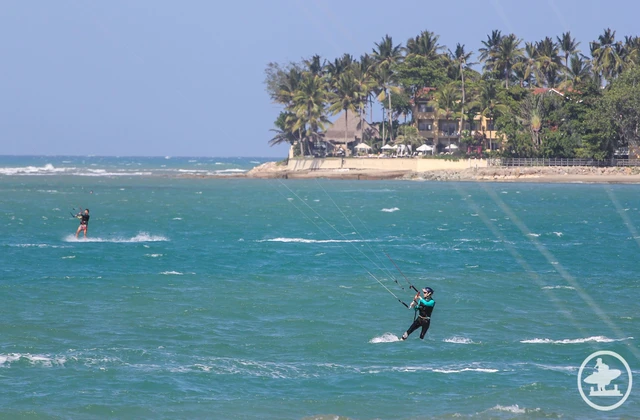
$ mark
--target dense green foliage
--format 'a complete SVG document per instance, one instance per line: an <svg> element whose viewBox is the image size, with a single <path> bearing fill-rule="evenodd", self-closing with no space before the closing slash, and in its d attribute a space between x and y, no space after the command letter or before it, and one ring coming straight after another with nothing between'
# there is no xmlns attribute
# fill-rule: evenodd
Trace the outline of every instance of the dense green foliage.
<svg viewBox="0 0 640 420"><path fill-rule="evenodd" d="M473 69L472 54L459 44L452 50L438 43L440 37L429 31L423 31L404 45L395 43L388 34L367 53L356 59L348 54L330 61L316 55L299 63L269 63L266 69L265 87L272 100L284 106L275 124L275 135L270 141L271 145L283 143L299 144L299 155L311 154L328 122L328 116L347 111L363 119L376 99L383 110L383 121L377 122L381 138L364 138L376 151L388 141L416 145L425 142L418 132L413 109L418 98L427 99L438 118L456 122L457 127L482 115L497 131L500 154L507 157L587 158L608 159L621 149L637 150L640 143L640 36L626 36L623 41L616 40L615 32L607 28L597 39L589 43L587 56L581 52L580 45L569 32L533 42L524 42L515 35L492 31L479 49L477 58L482 67L481 73ZM459 143L472 147L486 145L487 140L483 133L462 130Z"/></svg>

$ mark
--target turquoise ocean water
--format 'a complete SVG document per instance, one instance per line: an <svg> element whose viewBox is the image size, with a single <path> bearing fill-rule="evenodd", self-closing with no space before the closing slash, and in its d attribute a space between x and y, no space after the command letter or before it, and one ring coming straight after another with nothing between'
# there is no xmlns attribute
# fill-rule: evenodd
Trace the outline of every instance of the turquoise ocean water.
<svg viewBox="0 0 640 420"><path fill-rule="evenodd" d="M640 418L639 385L619 408L605 413L592 409L581 398L577 383L580 365L593 351L610 350L622 356L639 379L640 298L640 186L514 183L449 183L398 181L262 180L224 178L225 174L242 172L270 159L46 157L0 157L0 418L182 418L307 419L546 418ZM412 300L409 284L434 287L436 304L432 326L423 342L415 332L407 342L397 341L414 317L399 301ZM81 207L91 211L88 240L75 240L77 221L70 215ZM222 175L216 179L182 178L183 174Z"/></svg>

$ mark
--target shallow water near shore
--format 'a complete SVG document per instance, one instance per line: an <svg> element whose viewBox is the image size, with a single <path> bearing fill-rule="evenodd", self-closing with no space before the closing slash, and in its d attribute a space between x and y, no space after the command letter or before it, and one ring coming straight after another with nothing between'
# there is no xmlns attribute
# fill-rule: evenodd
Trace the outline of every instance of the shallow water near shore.
<svg viewBox="0 0 640 420"><path fill-rule="evenodd" d="M598 412L582 401L576 381L581 364L593 351L613 350L625 358L635 376L640 371L638 355L639 319L640 186L634 185L593 185L320 180L180 179L180 170L246 170L266 159L212 160L204 169L189 169L198 163L173 158L146 161L145 171L127 172L132 161L114 158L109 168L44 159L3 166L34 170L0 174L0 285L3 307L0 328L0 418L310 418L397 419L446 418L631 418L639 413L635 388L622 406L610 412ZM431 286L437 303L431 328L423 342L415 332L405 343L397 340L414 317L396 298L410 303L409 282L419 288ZM74 238L77 221L69 214L81 207L91 209L88 240ZM75 172L50 170L72 164Z"/></svg>

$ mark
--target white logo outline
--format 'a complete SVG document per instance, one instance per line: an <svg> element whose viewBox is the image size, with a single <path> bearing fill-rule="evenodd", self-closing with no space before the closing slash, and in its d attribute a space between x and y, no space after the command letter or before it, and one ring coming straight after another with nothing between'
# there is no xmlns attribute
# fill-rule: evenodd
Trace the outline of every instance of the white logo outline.
<svg viewBox="0 0 640 420"><path fill-rule="evenodd" d="M630 394L632 387L632 373L628 364L624 358L615 352L606 350L597 351L588 356L583 362L579 370L577 380L578 388L581 396L588 405L593 408L600 411L611 411L621 406L626 400ZM611 356L619 360L625 367L628 377L628 387L623 397L615 404L608 406L601 406L592 402L585 394L582 387L582 373L587 363L597 356Z"/></svg>

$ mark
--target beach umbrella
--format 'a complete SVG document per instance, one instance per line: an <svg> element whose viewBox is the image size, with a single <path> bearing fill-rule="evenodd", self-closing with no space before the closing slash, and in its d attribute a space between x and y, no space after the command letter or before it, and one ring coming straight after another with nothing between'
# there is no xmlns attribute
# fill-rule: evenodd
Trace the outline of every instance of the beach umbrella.
<svg viewBox="0 0 640 420"><path fill-rule="evenodd" d="M382 150L394 150L398 147L396 146L392 146L388 144L385 145L381 147Z"/></svg>
<svg viewBox="0 0 640 420"><path fill-rule="evenodd" d="M368 150L372 147L364 143L360 143L354 147L356 148L354 149L363 150Z"/></svg>
<svg viewBox="0 0 640 420"><path fill-rule="evenodd" d="M415 150L421 152L432 151L433 149L433 147L429 145L424 144L420 146Z"/></svg>

